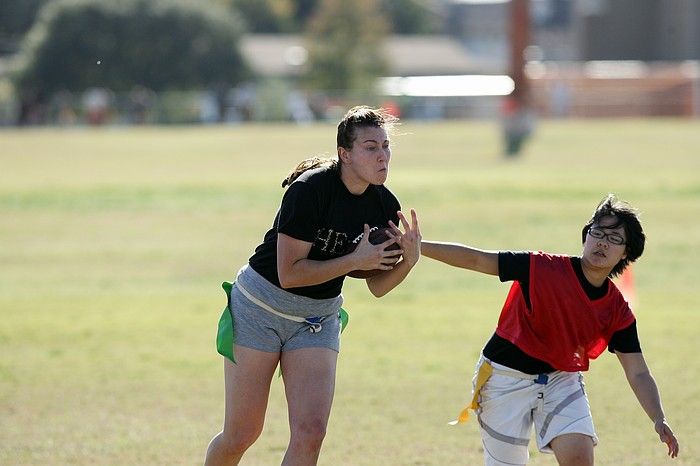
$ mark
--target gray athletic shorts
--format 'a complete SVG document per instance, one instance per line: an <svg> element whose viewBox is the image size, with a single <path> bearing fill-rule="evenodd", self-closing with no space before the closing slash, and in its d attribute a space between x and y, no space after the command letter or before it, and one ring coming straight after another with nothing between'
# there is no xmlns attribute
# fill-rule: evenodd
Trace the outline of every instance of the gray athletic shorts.
<svg viewBox="0 0 700 466"><path fill-rule="evenodd" d="M273 353L316 347L329 348L339 353L340 346L340 325L339 310L343 302L342 295L328 299L315 299L290 293L272 284L246 264L239 272L230 296L229 306L233 315L234 338L235 345ZM239 284L250 294L273 309L284 314L300 317L321 317L321 331L311 332L309 324L296 322L274 314L252 302L237 288Z"/></svg>
<svg viewBox="0 0 700 466"><path fill-rule="evenodd" d="M491 361L492 366L504 373L511 372L514 376L493 373L482 388L480 394L478 416L484 449L484 464L488 466L525 465L529 459L528 449L531 433L534 426L537 446L540 452L552 453L549 443L555 438L563 434L578 433L590 436L594 444L598 444L587 397L585 393L582 374L578 372L567 372L557 371L550 373L548 383L544 385L520 378L527 375ZM484 360L483 355L477 366L477 371Z"/></svg>

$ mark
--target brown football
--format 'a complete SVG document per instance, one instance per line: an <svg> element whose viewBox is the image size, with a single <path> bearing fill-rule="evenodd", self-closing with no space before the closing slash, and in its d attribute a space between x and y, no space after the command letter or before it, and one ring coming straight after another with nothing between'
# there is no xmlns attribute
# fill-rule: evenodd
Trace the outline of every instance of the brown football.
<svg viewBox="0 0 700 466"><path fill-rule="evenodd" d="M369 236L369 242L374 245L382 243L391 238L387 233L387 231L391 231L391 228L387 227L377 228L370 231ZM354 270L347 274L350 277L363 279L371 277L384 271L380 269L375 269L373 270ZM350 253L354 250L361 239L361 236L347 246L346 254ZM395 250L400 249L400 245L397 243L393 243L387 247L386 250ZM398 261L402 254L398 254L392 258L394 259L394 264Z"/></svg>

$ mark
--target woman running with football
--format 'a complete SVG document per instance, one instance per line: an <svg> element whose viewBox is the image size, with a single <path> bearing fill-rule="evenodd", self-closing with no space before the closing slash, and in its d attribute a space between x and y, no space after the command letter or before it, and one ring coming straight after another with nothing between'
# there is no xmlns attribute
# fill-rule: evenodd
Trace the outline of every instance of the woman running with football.
<svg viewBox="0 0 700 466"><path fill-rule="evenodd" d="M244 453L261 434L273 375L279 362L285 387L291 436L282 465L316 465L327 427L333 396L343 310L341 290L346 275L364 276L371 294L380 298L401 283L419 260L421 239L416 213L412 209L410 222L401 212L398 200L384 185L387 178L391 152L388 132L398 120L382 110L361 106L350 109L337 127L337 159L311 158L300 163L281 184L287 187L272 227L245 266L241 268L230 291L228 306L221 321L229 320L230 325L221 325L217 345L224 358L225 390L225 416L223 430L212 439L207 450L205 465L237 465ZM377 244L370 243L370 230L389 227L385 241ZM388 248L397 243L401 249Z"/></svg>
<svg viewBox="0 0 700 466"><path fill-rule="evenodd" d="M679 444L665 417L657 387L643 356L638 338L635 318L628 304L611 280L642 255L646 238L635 210L610 194L598 206L582 230L583 251L580 257L533 252L487 251L455 243L423 241L421 254L450 265L497 276L503 281L513 281L494 334L484 347L475 372L472 403L460 414L459 423L467 420L469 408L476 410L480 425L486 465L525 465L528 460L528 444L533 423L536 429L537 446L540 451L554 454L560 465L593 465L593 450L597 440L581 374L589 368L589 361L599 356L606 349L616 354L631 388L643 409L652 421L660 440L667 445L669 457L677 457Z"/></svg>

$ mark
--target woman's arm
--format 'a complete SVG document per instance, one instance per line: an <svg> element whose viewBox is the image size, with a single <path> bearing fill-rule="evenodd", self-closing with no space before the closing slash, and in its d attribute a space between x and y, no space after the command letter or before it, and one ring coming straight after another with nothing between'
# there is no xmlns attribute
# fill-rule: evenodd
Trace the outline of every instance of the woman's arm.
<svg viewBox="0 0 700 466"><path fill-rule="evenodd" d="M431 241L422 241L421 246L421 251L423 255L450 265L492 275L498 275L499 271L498 266L498 251L483 250L474 248L458 243L454 243Z"/></svg>
<svg viewBox="0 0 700 466"><path fill-rule="evenodd" d="M668 446L668 455L674 458L678 455L679 449L679 444L672 430L666 421L657 386L641 353L622 353L616 350L616 354L623 368L629 384L643 409L649 417L654 423L655 430L659 436L660 440Z"/></svg>
<svg viewBox="0 0 700 466"><path fill-rule="evenodd" d="M416 213L414 209L411 209L411 224L409 224L403 213L399 210L397 214L404 229L403 234L400 230L391 220L389 223L401 246L402 256L401 260L390 270L365 279L371 293L376 297L381 297L387 294L403 281L419 260L421 253L421 236ZM398 251L392 251L394 254Z"/></svg>
<svg viewBox="0 0 700 466"><path fill-rule="evenodd" d="M369 226L365 225L364 237L352 253L332 259L319 261L308 259L308 255L313 243L296 239L283 233L278 233L277 248L277 269L280 282L282 288L292 288L319 284L348 273L354 270L391 270L395 260L391 257L404 251L396 250L386 251L383 245L374 245L369 242Z"/></svg>

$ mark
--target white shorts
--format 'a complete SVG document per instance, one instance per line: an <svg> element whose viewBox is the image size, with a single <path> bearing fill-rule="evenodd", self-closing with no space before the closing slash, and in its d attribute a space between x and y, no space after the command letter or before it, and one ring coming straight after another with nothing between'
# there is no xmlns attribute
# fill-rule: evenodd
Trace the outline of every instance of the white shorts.
<svg viewBox="0 0 700 466"><path fill-rule="evenodd" d="M580 372L566 372L558 371L550 373L546 384L536 383L534 374L530 380L521 378L528 375L496 363L490 362L495 371L480 390L478 415L483 443L485 466L514 465L525 465L529 459L528 446L534 423L537 446L540 452L553 453L549 445L553 439L563 434L578 433L590 436L595 446L598 441L594 428L589 404L584 388L583 377ZM477 371L484 360L483 356L477 365ZM504 375L503 372L515 375Z"/></svg>

